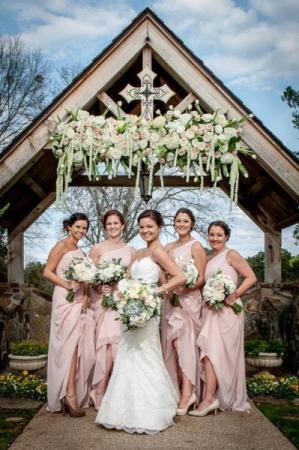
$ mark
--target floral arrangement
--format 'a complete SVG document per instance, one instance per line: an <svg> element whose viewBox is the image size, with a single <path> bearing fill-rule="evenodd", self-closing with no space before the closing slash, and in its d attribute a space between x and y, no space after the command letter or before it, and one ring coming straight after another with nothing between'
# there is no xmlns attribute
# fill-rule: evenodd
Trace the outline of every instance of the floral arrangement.
<svg viewBox="0 0 299 450"><path fill-rule="evenodd" d="M251 151L241 145L241 124L247 119L229 119L221 110L205 114L201 111L198 100L195 100L195 109L190 104L187 112L182 113L171 106L164 116L157 111L158 115L150 121L135 115L126 115L116 118L90 115L86 110L70 111L66 121L59 120L54 131L50 137L54 156L59 159L57 171L57 199L66 191L75 171L87 171L90 180L99 180L100 176L98 164L103 163L110 178L117 176L120 166L124 168L129 178L136 175L135 189L138 189L142 165L148 169L149 175L148 195L152 193L154 172L160 164L160 180L163 188L163 173L166 167L179 169L188 183L192 176L195 182L200 181L200 188L204 187L204 177L210 175L214 187L224 177L229 179L231 201L237 202L239 174L249 177L247 171L239 158L239 154L255 156Z"/></svg>
<svg viewBox="0 0 299 450"><path fill-rule="evenodd" d="M103 261L105 260L100 261L97 267L97 271L95 277L94 284L106 284L111 286L125 277L127 268L121 264L121 258L118 259L114 258L110 261ZM102 299L102 307L108 308L115 309L114 295L110 294L111 295L104 295Z"/></svg>
<svg viewBox="0 0 299 450"><path fill-rule="evenodd" d="M290 399L299 398L299 378L295 376L276 377L267 371L263 371L247 379L247 391L249 396L252 397L259 395L271 395L275 397L282 398L286 398Z"/></svg>
<svg viewBox="0 0 299 450"><path fill-rule="evenodd" d="M36 375L30 374L26 371L23 371L21 375L14 375L10 373L4 375L0 375L0 397L20 397L33 399L38 400L45 401L47 397L47 385L42 378Z"/></svg>
<svg viewBox="0 0 299 450"><path fill-rule="evenodd" d="M161 308L161 299L157 293L157 288L155 284L149 284L130 279L123 279L118 284L117 290L114 295L116 308L119 314L122 323L127 326L127 330L132 330L145 325L152 318L160 314Z"/></svg>
<svg viewBox="0 0 299 450"><path fill-rule="evenodd" d="M207 279L203 289L203 301L209 305L209 306L217 311L221 310L225 306L229 306L233 309L236 314L240 313L243 309L241 305L235 302L233 305L227 305L224 301L226 297L235 291L236 287L235 285L229 276L225 275L221 269L218 269L214 274L210 275Z"/></svg>
<svg viewBox="0 0 299 450"><path fill-rule="evenodd" d="M64 272L66 279L90 284L94 282L97 271L97 269L92 259L87 256L82 257L74 257L70 263L68 267ZM66 296L66 300L69 302L72 302L74 298L75 292L70 290Z"/></svg>
<svg viewBox="0 0 299 450"><path fill-rule="evenodd" d="M285 353L286 348L284 344L281 339L270 340L266 340L258 338L254 338L256 339L251 339L245 342L245 351L246 355L251 356L258 356L260 352L261 353L265 352L276 353L279 355L283 355L284 351Z"/></svg>
<svg viewBox="0 0 299 450"><path fill-rule="evenodd" d="M25 341L15 342L11 342L10 345L10 350L13 355L20 356L33 356L44 355L48 354L48 347L46 344L42 344L34 341L28 340L23 340Z"/></svg>
<svg viewBox="0 0 299 450"><path fill-rule="evenodd" d="M188 258L188 259L180 257L176 257L175 260L177 264L182 270L187 280L184 286L184 287L189 288L194 288L196 284L199 274L197 269L192 258ZM173 294L171 299L170 302L173 306L180 306L180 304L179 299L177 294Z"/></svg>

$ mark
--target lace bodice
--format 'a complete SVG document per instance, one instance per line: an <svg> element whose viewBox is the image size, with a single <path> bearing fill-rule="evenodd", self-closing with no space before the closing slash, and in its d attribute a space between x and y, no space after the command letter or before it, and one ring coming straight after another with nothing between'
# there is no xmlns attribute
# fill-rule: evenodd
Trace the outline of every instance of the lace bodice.
<svg viewBox="0 0 299 450"><path fill-rule="evenodd" d="M156 283L159 281L160 273L160 269L159 265L152 260L150 256L147 256L134 261L131 267L131 275L134 280L143 281L147 283Z"/></svg>

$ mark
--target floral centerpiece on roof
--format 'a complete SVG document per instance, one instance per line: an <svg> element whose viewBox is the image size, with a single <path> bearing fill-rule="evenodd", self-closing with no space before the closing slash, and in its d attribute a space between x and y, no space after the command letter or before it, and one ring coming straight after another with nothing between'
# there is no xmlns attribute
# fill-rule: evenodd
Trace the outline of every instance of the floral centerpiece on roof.
<svg viewBox="0 0 299 450"><path fill-rule="evenodd" d="M239 174L249 177L247 171L240 159L240 154L256 156L241 144L241 125L247 118L230 119L221 110L204 114L200 109L198 99L193 106L189 105L187 112L180 112L172 107L163 115L156 111L158 115L149 121L139 116L126 114L117 118L101 116L94 116L83 110L71 111L65 121L60 120L50 138L54 156L59 159L57 171L57 194L58 198L66 191L75 171L86 171L90 180L99 180L100 174L98 164L104 163L106 173L112 178L118 175L120 166L124 168L129 178L133 175L136 176L135 188L138 189L142 165L145 165L149 173L149 196L152 190L154 173L159 166L161 184L163 188L163 173L166 167L178 169L188 183L192 177L203 189L205 177L210 176L214 186L224 177L229 179L231 201L237 202Z"/></svg>

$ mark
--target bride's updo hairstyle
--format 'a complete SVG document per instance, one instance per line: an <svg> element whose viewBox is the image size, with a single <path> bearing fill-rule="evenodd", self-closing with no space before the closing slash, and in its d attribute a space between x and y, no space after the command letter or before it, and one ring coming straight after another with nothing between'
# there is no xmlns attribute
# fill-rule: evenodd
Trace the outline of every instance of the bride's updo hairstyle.
<svg viewBox="0 0 299 450"><path fill-rule="evenodd" d="M179 213L187 214L189 216L191 223L191 232L194 228L195 224L195 217L193 213L190 209L186 208L180 208L176 213L174 217L174 224Z"/></svg>
<svg viewBox="0 0 299 450"><path fill-rule="evenodd" d="M156 210L153 210L149 209L151 210L146 210L144 211L139 215L137 220L138 224L139 224L141 220L145 218L149 218L153 220L159 228L160 228L164 226L164 222L162 216L160 212Z"/></svg>
<svg viewBox="0 0 299 450"><path fill-rule="evenodd" d="M227 237L227 242L229 239L231 234L231 230L230 228L225 222L221 221L214 221L210 223L208 227L208 234L212 226L217 226L221 228L224 232L226 239Z"/></svg>
<svg viewBox="0 0 299 450"><path fill-rule="evenodd" d="M125 220L123 214L117 210L115 210L114 209L106 212L102 219L102 224L104 228L105 229L106 229L106 225L107 221L110 216L114 215L118 217L121 223L121 224L125 226Z"/></svg>
<svg viewBox="0 0 299 450"><path fill-rule="evenodd" d="M77 221L83 220L87 222L87 230L88 232L89 224L90 223L88 217L83 213L77 212L73 214L67 219L64 219L63 222L63 230L66 232L70 231L67 229L70 227Z"/></svg>

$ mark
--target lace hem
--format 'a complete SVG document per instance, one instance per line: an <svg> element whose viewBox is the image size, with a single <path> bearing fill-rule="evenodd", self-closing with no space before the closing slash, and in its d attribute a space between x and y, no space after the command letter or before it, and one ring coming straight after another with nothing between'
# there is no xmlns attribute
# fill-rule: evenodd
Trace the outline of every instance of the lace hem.
<svg viewBox="0 0 299 450"><path fill-rule="evenodd" d="M123 424L116 425L112 425L104 423L101 423L96 421L96 424L101 425L108 429L115 429L119 431L124 431L131 434L135 433L142 434L154 435L159 433L160 432L175 424L173 422L168 425L164 428L159 430L154 430L139 428L130 428Z"/></svg>

